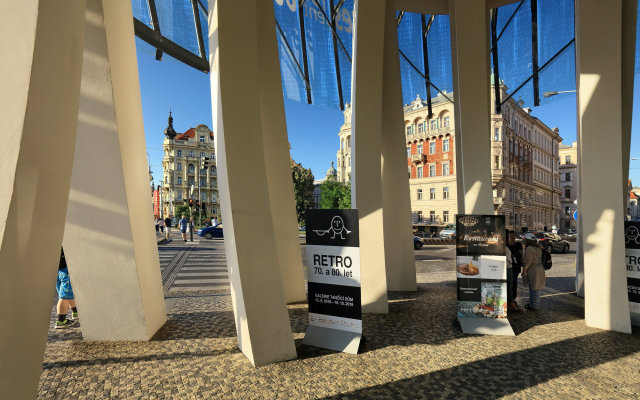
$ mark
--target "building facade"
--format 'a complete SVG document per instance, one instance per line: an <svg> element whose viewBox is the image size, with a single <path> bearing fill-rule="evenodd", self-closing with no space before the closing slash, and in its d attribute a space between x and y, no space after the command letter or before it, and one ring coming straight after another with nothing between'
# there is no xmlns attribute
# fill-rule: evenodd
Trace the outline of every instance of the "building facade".
<svg viewBox="0 0 640 400"><path fill-rule="evenodd" d="M210 219L216 217L221 223L220 207L217 185L217 177L216 158L214 144L214 133L205 125L201 124L194 128L190 128L185 132L180 134L176 133L173 127L173 118L170 114L162 146L164 154L163 162L163 174L161 203L164 216L170 215L175 216L176 206L186 204L190 198L203 204ZM200 170L202 157L208 157L208 169Z"/></svg>
<svg viewBox="0 0 640 400"><path fill-rule="evenodd" d="M559 168L560 176L560 196L561 210L559 231L564 232L569 229L577 229L577 223L573 217L574 212L578 209L577 201L579 190L579 173L577 157L577 142L573 141L571 145L561 144L559 148L560 164Z"/></svg>
<svg viewBox="0 0 640 400"><path fill-rule="evenodd" d="M491 100L492 109L490 134L491 145L491 165L494 206L494 212L499 215L505 215L507 228L518 230L550 230L554 226L560 227L561 206L560 201L561 191L559 177L559 146L562 140L557 129L551 129L538 119L531 115L531 110L523 107L522 103L509 98L502 106L500 114L495 113L494 91ZM453 93L442 93L431 99L433 113L429 118L427 102L418 96L413 102L404 106L406 147L407 155L407 174L409 178L412 214L414 228L425 233L436 233L448 225L454 223L457 212L457 186L455 165L455 128L453 98ZM337 155L339 181L347 182L351 169L351 108L347 106L344 113L345 119L339 133L340 148ZM508 98L507 87L503 84L501 88L501 98Z"/></svg>

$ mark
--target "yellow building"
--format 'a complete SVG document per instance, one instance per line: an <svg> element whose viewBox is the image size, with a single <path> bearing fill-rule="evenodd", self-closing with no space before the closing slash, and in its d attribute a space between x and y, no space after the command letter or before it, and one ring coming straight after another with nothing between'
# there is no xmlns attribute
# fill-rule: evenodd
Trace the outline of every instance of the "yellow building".
<svg viewBox="0 0 640 400"><path fill-rule="evenodd" d="M193 128L189 128L186 132L179 134L173 129L173 119L170 112L168 126L165 130L165 138L162 145L164 154L163 162L162 201L163 214L165 218L169 215L175 216L175 208L179 205L188 204L188 199L193 199L194 203L198 201L205 204L207 215L211 218L217 217L219 223L221 221L217 183L217 177L216 158L213 132L205 125L201 124ZM202 170L201 165L203 158L208 158L208 169Z"/></svg>
<svg viewBox="0 0 640 400"><path fill-rule="evenodd" d="M541 121L530 114L532 109L524 108L521 102L509 99L502 106L500 115L495 112L494 90L491 90L491 169L494 209L495 214L505 215L507 228L518 230L551 230L553 226L559 227L562 211L560 200L559 146L562 140L557 129L551 129ZM414 101L404 106L404 112L407 161L413 226L419 231L436 233L449 224L454 223L458 208L455 151L455 126L453 92L439 94L431 99L432 115L429 119L427 102L418 96ZM339 130L340 148L337 153L338 171L338 181L347 182L351 171L351 107L346 105L344 115L344 123ZM501 84L501 99L509 96L506 85Z"/></svg>

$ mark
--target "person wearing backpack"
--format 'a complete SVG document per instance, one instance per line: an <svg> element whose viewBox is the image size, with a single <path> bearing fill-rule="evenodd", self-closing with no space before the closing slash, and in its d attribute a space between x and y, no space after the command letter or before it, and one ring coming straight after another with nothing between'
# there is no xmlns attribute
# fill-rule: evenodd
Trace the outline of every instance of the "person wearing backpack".
<svg viewBox="0 0 640 400"><path fill-rule="evenodd" d="M542 262L542 255L543 251L534 234L530 232L524 235L525 245L525 250L523 260L523 272L522 270L523 283L529 287L529 293L530 301L526 308L533 311L538 310L540 303L541 290L545 288L546 282L545 271Z"/></svg>

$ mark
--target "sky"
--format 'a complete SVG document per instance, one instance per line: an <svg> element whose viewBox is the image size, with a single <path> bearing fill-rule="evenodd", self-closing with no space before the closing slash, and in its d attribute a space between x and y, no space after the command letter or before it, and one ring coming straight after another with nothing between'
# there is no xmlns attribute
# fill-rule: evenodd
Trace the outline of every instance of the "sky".
<svg viewBox="0 0 640 400"><path fill-rule="evenodd" d="M159 185L162 175L162 146L169 110L173 113L175 130L180 133L203 123L213 130L210 94L210 76L185 65L165 54L161 62L155 60L155 51L151 46L136 38L144 123L147 149L155 185ZM336 155L339 146L338 133L345 118L340 110L305 104L285 99L285 109L289 141L291 145L291 155L295 161L312 170L315 179L323 178L332 161L336 163ZM532 113L551 128L558 127L564 144L569 144L576 139L576 93L557 94L553 101L539 107L532 107ZM640 158L640 137L637 131L640 123L640 109L636 104L633 113L631 156ZM630 178L636 185L640 185L640 160L630 162ZM636 77L634 92L634 99L640 99L640 78Z"/></svg>

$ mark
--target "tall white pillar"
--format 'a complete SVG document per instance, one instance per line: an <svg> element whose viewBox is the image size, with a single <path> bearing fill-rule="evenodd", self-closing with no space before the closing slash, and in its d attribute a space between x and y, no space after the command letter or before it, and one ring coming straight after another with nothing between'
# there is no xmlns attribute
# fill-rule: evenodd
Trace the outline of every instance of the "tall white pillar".
<svg viewBox="0 0 640 400"><path fill-rule="evenodd" d="M0 318L0 386L3 399L35 398L37 391L49 326L72 170L82 63L82 51L85 2L80 0L62 2L40 1L18 2L0 1L0 51L4 60L0 63L0 111L3 128L0 134L2 153L0 160L0 303L4 305Z"/></svg>
<svg viewBox="0 0 640 400"><path fill-rule="evenodd" d="M494 214L491 172L490 114L489 55L489 21L486 0L449 0L449 9L451 33L452 66L454 91L456 166L458 197L458 214Z"/></svg>
<svg viewBox="0 0 640 400"><path fill-rule="evenodd" d="M635 21L630 21L629 14L635 15L638 2L622 0L603 2L596 0L578 0L575 5L576 45L576 74L578 94L578 137L581 154L579 166L581 182L580 186L579 217L581 221L582 249L584 256L585 298L585 318L588 326L627 333L631 333L630 319L627 294L624 241L624 222L626 211L624 194L626 189L624 161L630 157L624 139L627 134L624 130L630 127L632 92L626 88L633 87L633 76ZM605 31L598 28L606 25Z"/></svg>
<svg viewBox="0 0 640 400"><path fill-rule="evenodd" d="M149 181L133 25L131 3L124 1L87 0L83 65L76 146L65 234L63 243L71 277L82 320L81 329L85 340L149 340L166 321L166 315L155 233L149 227L153 217L152 205L149 198Z"/></svg>
<svg viewBox="0 0 640 400"><path fill-rule="evenodd" d="M261 63L259 71L261 89L259 93L262 118L266 175L274 230L276 234L276 243L285 296L287 303L305 301L307 300L304 277L292 177L289 148L278 50L274 27L275 16L272 2L263 2L259 4L260 15L271 16L271 20L262 16L258 23L259 50Z"/></svg>
<svg viewBox="0 0 640 400"><path fill-rule="evenodd" d="M352 166L352 205L359 210L360 227L361 281L362 311L370 313L388 313L383 218L382 177L381 171L382 139L383 71L385 18L387 1L383 0L356 1L354 5L353 59L352 64Z"/></svg>
<svg viewBox="0 0 640 400"><path fill-rule="evenodd" d="M384 29L382 103L381 120L382 136L382 188L384 239L384 250L388 291L413 291L417 290L414 247L413 242L410 194L406 163L406 148L404 132L404 118L398 44L395 2L387 1Z"/></svg>
<svg viewBox="0 0 640 400"><path fill-rule="evenodd" d="M273 56L266 57L264 53L275 50L275 36L273 3L260 0L240 2L232 0L209 0L209 30L213 119L216 141L220 202L225 221L225 243L236 326L240 349L255 366L296 358L296 352L286 305L278 248L281 232L276 232L269 185L274 183L274 170L267 166L265 142L271 139L273 127L280 123L268 119L284 119L283 115L269 115L270 106L263 103L274 99L277 85L264 79L271 78L273 66L265 66L275 60ZM242 23L238 23L238 16L242 16ZM268 68L266 72L261 72L261 68Z"/></svg>

